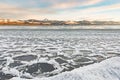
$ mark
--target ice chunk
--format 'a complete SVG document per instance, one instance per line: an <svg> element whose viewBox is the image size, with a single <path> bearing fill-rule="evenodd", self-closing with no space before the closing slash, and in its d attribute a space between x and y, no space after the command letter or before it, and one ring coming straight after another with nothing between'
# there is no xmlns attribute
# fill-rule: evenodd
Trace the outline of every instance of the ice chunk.
<svg viewBox="0 0 120 80"><path fill-rule="evenodd" d="M48 78L39 78L29 79L32 80L120 80L120 75L119 77L120 73L120 57L115 57L108 59L99 63L94 64L79 68L72 71L62 73L56 76L55 76ZM9 80L29 80L27 79L23 79L21 78L15 77Z"/></svg>

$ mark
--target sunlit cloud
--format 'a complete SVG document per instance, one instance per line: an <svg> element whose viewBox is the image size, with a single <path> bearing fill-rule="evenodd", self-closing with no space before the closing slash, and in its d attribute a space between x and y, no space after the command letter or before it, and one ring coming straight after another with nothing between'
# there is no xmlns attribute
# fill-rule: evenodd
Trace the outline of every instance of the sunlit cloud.
<svg viewBox="0 0 120 80"><path fill-rule="evenodd" d="M94 19L99 19L103 20L106 19L120 20L120 16L117 14L120 13L120 1L106 0L12 0L14 1L6 0L1 0L0 3L0 12L1 18L6 18L23 19L28 19L32 18L37 19L49 18L50 19L67 20L75 20L86 19L90 20ZM113 16L111 12L114 12L114 14ZM107 5L104 4L108 3ZM109 13L107 12L112 11ZM112 4L108 4L109 3L111 3ZM102 17L103 16L105 17Z"/></svg>
<svg viewBox="0 0 120 80"><path fill-rule="evenodd" d="M56 9L61 9L72 8L81 6L85 6L92 5L102 2L104 0L80 0L82 1L78 0L70 0L72 1L58 3L54 4L52 7Z"/></svg>
<svg viewBox="0 0 120 80"><path fill-rule="evenodd" d="M112 10L118 10L119 9L120 11L120 3L111 5L104 6L96 7L88 8L80 11L83 12L88 12L90 13L93 12L91 13L95 12L99 12Z"/></svg>
<svg viewBox="0 0 120 80"><path fill-rule="evenodd" d="M50 10L46 8L47 9L37 8L25 8L11 5L2 3L0 3L0 13L1 17L4 16L2 17L9 18L18 18L19 20L20 17L25 18L29 15L29 19L31 17L36 15L37 17L37 15L46 14L55 14L56 12L57 11ZM34 18L35 17L33 17L33 18Z"/></svg>

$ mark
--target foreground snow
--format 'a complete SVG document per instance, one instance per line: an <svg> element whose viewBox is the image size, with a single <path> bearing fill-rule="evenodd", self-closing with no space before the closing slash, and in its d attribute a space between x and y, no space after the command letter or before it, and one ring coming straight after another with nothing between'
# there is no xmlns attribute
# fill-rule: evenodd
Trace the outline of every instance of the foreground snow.
<svg viewBox="0 0 120 80"><path fill-rule="evenodd" d="M48 78L42 78L38 79L40 78L30 79L31 80L120 80L120 57L115 57L108 59L99 63L97 63L83 67L79 68L69 72L65 72L56 76L55 76ZM26 79L21 79L17 77L15 77L9 80L28 80Z"/></svg>

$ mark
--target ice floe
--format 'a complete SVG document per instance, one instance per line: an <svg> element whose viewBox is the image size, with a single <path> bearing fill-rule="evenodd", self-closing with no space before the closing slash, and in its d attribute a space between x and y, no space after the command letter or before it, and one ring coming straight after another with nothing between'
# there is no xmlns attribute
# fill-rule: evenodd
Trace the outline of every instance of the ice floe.
<svg viewBox="0 0 120 80"><path fill-rule="evenodd" d="M58 75L52 77L46 78L39 78L29 79L31 80L119 80L120 78L120 57L114 57L109 59L108 59L99 63L97 63L83 67L81 67L71 71L62 73ZM18 78L20 77L15 77L9 80L28 80L28 79Z"/></svg>

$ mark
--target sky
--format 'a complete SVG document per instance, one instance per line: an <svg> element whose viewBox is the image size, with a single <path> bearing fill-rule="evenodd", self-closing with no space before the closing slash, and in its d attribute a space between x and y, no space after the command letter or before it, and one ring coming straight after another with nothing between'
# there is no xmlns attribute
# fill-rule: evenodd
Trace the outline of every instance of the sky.
<svg viewBox="0 0 120 80"><path fill-rule="evenodd" d="M0 18L15 19L36 19L41 20L45 18L47 18L53 20L102 20L107 21L111 20L114 21L120 21L120 0L0 0Z"/></svg>

